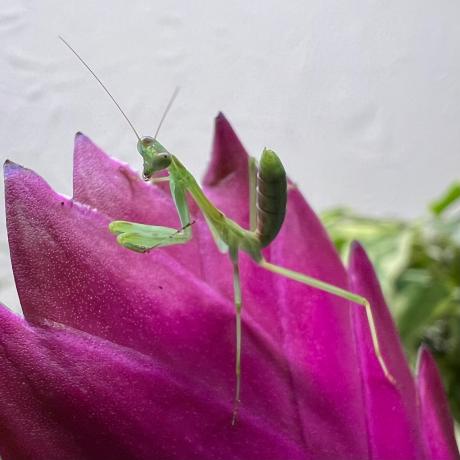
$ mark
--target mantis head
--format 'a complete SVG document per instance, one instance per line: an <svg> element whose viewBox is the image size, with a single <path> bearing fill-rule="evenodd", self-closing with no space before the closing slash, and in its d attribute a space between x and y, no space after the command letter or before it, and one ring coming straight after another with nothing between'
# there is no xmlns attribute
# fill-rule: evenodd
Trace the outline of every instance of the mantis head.
<svg viewBox="0 0 460 460"><path fill-rule="evenodd" d="M143 159L143 176L144 180L149 180L150 178L155 172L168 168L171 162L171 154L155 139L146 135L138 141L137 148Z"/></svg>

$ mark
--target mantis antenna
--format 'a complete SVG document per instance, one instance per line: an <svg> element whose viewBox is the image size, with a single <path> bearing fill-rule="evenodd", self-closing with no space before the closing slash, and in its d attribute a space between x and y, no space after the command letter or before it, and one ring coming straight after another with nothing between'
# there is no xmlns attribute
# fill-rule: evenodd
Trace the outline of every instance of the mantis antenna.
<svg viewBox="0 0 460 460"><path fill-rule="evenodd" d="M154 136L155 141L157 137L161 127L167 115L177 96L181 88L177 86L174 91L165 109L161 118Z"/></svg>
<svg viewBox="0 0 460 460"><path fill-rule="evenodd" d="M58 37L73 53L79 60L88 70L105 91L112 100L123 116L126 120L140 142L141 138L126 114L118 103L109 91L105 85L95 73L83 59L62 36L59 35ZM166 112L167 113L172 102L168 106ZM164 118L164 116L160 123L160 127Z"/></svg>

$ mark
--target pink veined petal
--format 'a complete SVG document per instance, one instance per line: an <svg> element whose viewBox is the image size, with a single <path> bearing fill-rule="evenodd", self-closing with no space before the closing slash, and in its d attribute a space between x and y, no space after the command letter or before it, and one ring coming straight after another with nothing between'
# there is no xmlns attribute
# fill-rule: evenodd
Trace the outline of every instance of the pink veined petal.
<svg viewBox="0 0 460 460"><path fill-rule="evenodd" d="M73 179L74 191L74 200L92 207L104 213L113 220L124 220L139 223L177 228L181 227L177 212L170 195L169 190L164 191L157 186L145 182L129 166L109 157L85 135L78 133L75 138ZM188 244L175 246L161 249L175 258L196 276L203 278L204 276L201 258L200 237L200 232L208 232L204 221L199 214L195 214L192 229L194 237ZM219 261L213 261L216 266Z"/></svg>
<svg viewBox="0 0 460 460"><path fill-rule="evenodd" d="M243 289L243 303L254 319L278 342L283 354L288 357L293 403L297 409L298 436L302 438L307 449L314 458L367 458L367 440L363 413L361 382L356 372L358 363L354 346L349 304L345 301L293 281L268 274L243 257L242 267ZM273 262L343 287L347 285L346 273L332 245L317 218L296 189L289 194L286 222L277 238L265 252L265 256ZM249 204L247 155L227 120L220 114L216 121L212 166L205 177L205 190L219 208L242 224L247 226ZM222 281L219 289L229 295L231 283ZM341 386L329 384L340 380ZM319 433L318 436L309 436L311 432Z"/></svg>
<svg viewBox="0 0 460 460"><path fill-rule="evenodd" d="M417 369L417 384L420 401L420 413L421 423L423 427L424 438L429 458L439 460L458 460L460 456L456 442L453 428L453 424L446 395L444 389L435 361L427 348L421 347L418 358Z"/></svg>
<svg viewBox="0 0 460 460"><path fill-rule="evenodd" d="M396 380L396 385L392 385L385 377L376 357L364 308L354 307L353 316L356 327L356 337L361 364L365 396L365 409L369 438L370 458L378 460L422 460L425 456L418 417L417 399L414 381L409 369L396 329L386 304L374 270L364 250L357 242L352 245L349 270L351 290L368 299L371 304L383 355L390 372Z"/></svg>
<svg viewBox="0 0 460 460"><path fill-rule="evenodd" d="M6 203L9 240L16 283L24 314L29 320L39 323L50 320L93 334L157 358L188 375L191 381L204 382L217 390L230 411L234 392L234 305L204 283L194 277L163 251L155 251L141 256L117 245L114 237L106 230L110 219L94 210L58 195L36 174L13 164L6 166ZM297 421L289 381L288 364L277 343L246 315L244 325L243 380L241 416L256 414L297 439Z"/></svg>
<svg viewBox="0 0 460 460"><path fill-rule="evenodd" d="M309 442L308 433L316 427L329 442L330 452L334 452L335 458L348 459L369 458L366 430L363 410L362 383L357 372L358 362L350 313L350 303L338 297L278 276L275 285L274 297L278 299L279 319L284 335L283 352L291 364L292 385L299 411L299 423L303 428L305 442ZM278 236L272 244L270 254L271 262L347 289L347 276L338 256L321 223L296 188L289 192L286 220ZM325 455L324 444L321 440L315 449ZM303 382L308 382L307 391L297 391ZM333 381L341 384L331 385ZM339 429L334 425L338 421Z"/></svg>
<svg viewBox="0 0 460 460"><path fill-rule="evenodd" d="M286 433L276 429L271 422L256 415L242 418L236 427L232 427L218 388L189 379L187 374L172 370L162 362L104 340L59 325L34 328L0 305L0 452L4 460L96 460L105 459L118 460L176 459L201 460L262 458L299 460L305 458L300 446Z"/></svg>

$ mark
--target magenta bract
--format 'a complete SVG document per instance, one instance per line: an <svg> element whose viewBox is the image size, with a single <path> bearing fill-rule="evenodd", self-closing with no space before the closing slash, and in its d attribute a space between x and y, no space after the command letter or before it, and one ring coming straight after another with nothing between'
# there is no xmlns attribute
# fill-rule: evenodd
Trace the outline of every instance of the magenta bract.
<svg viewBox="0 0 460 460"><path fill-rule="evenodd" d="M216 249L205 223L195 206L192 243L137 255L119 246L108 230L109 221L120 219L176 227L180 226L168 190L145 183L128 166L108 157L84 135L78 134L75 141L74 196L71 200L54 192L37 174L12 163L5 164L7 222L13 269L25 319L18 318L5 308L0 308L0 453L5 460L12 459L269 459L375 459L459 459L449 414L435 365L427 351L423 351L416 384L410 372L370 262L359 245L353 246L349 272L344 269L320 222L295 187L289 192L287 218L280 234L264 254L271 261L365 295L373 304L385 358L398 382L394 387L385 379L373 353L367 323L359 306L264 271L242 256L244 314L242 402L239 424L233 428L230 423L234 383L234 313L230 262ZM248 225L247 154L223 114L217 117L211 164L204 181L205 191L215 204L240 224Z"/></svg>

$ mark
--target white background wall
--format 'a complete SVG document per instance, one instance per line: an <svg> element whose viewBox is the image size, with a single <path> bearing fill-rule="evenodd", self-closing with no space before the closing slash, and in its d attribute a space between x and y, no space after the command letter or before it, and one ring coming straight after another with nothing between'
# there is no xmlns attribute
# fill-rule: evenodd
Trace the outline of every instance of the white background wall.
<svg viewBox="0 0 460 460"><path fill-rule="evenodd" d="M317 210L341 203L371 214L415 216L423 213L425 203L460 174L460 2L453 0L378 0L202 1L170 0L98 1L0 0L0 155L35 169L59 191L71 194L71 164L74 132L81 130L112 154L139 168L134 136L110 101L70 52L56 39L58 34L64 35L104 80L142 133L151 134L174 87L179 84L183 89L159 138L172 151L178 153L193 172L201 176L208 160L214 115L221 109L228 116L250 152L257 156L265 145L277 150L291 175ZM0 277L0 299L14 308L19 306L12 283L2 207Z"/></svg>

